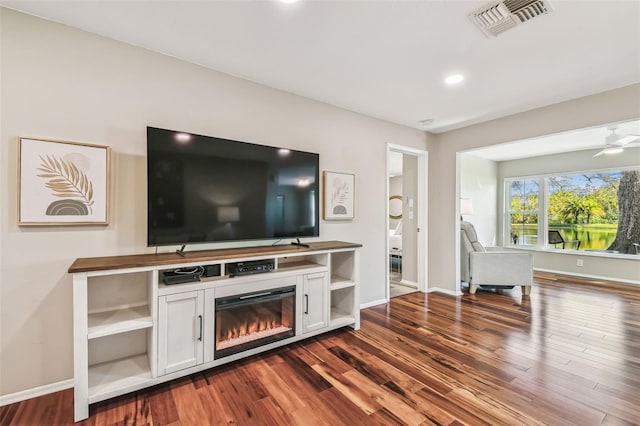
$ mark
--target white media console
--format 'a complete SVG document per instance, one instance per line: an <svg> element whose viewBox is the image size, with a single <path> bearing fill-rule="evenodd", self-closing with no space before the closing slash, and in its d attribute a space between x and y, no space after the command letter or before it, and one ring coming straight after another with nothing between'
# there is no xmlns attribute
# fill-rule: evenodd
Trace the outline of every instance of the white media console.
<svg viewBox="0 0 640 426"><path fill-rule="evenodd" d="M358 329L360 320L358 278L359 244L334 241L310 243L309 247L287 246L273 246L186 252L183 256L171 253L77 259L68 269L73 278L74 331L74 397L75 421L87 419L90 404L164 382L345 326ZM258 296L270 295L273 289L278 290L262 306L245 308L257 313L266 311L267 321L253 329L251 337L275 333L281 328L289 331L273 342L271 337L258 339L260 346L246 348L245 344L238 345L237 352L227 353L223 346L244 339L251 325L234 325L221 330L221 322L234 322L238 314L228 310ZM208 266L220 274L187 283L167 285L163 283L163 272L199 267ZM231 277L226 268L230 263L267 260L273 264L274 271ZM271 319L274 309L284 320ZM220 342L219 334L227 337L225 342Z"/></svg>

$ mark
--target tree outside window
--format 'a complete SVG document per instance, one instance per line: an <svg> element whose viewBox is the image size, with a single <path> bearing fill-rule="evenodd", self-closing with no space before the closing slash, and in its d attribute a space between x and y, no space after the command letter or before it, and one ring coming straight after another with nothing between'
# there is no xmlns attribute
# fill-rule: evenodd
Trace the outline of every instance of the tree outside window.
<svg viewBox="0 0 640 426"><path fill-rule="evenodd" d="M608 249L629 254L639 254L640 246L640 170L623 171L618 190L618 204L619 208L617 232L615 240Z"/></svg>
<svg viewBox="0 0 640 426"><path fill-rule="evenodd" d="M622 171L612 172L571 174L555 176L547 178L548 198L547 214L549 230L558 230L565 241L580 241L580 250L607 250L615 239L618 221L618 204L617 195Z"/></svg>
<svg viewBox="0 0 640 426"><path fill-rule="evenodd" d="M510 205L509 209L510 227L510 236L511 244L516 245L536 245L538 240L538 225L540 193L540 179L516 179L510 181L509 190L509 195Z"/></svg>
<svg viewBox="0 0 640 426"><path fill-rule="evenodd" d="M553 248L557 246L546 243L547 239L538 239L538 235L544 229L551 231L558 231L564 240L575 244L566 244L566 249L578 249L578 240L580 250L630 254L637 254L640 249L640 169L628 170L577 173L549 176L544 178L512 179L507 181L509 196L508 216L510 232L510 243L514 245L537 245L541 247Z"/></svg>

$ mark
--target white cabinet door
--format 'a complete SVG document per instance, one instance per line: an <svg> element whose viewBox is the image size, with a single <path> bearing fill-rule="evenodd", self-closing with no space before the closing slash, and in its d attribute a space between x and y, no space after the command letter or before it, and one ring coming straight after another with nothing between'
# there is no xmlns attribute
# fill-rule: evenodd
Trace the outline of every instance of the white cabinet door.
<svg viewBox="0 0 640 426"><path fill-rule="evenodd" d="M304 276L303 289L303 333L305 333L324 328L328 326L328 311L329 285L326 273L322 273L308 274Z"/></svg>
<svg viewBox="0 0 640 426"><path fill-rule="evenodd" d="M158 311L159 315L158 356L158 375L164 375L203 363L204 313L204 295L202 290L182 293L159 297Z"/></svg>

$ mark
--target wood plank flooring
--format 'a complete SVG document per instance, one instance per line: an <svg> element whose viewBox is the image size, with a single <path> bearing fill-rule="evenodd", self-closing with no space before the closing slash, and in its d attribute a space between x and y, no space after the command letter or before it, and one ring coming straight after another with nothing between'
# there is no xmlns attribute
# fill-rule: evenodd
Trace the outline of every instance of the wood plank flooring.
<svg viewBox="0 0 640 426"><path fill-rule="evenodd" d="M640 425L640 287L537 273L530 298L522 298L520 289L494 291L483 290L457 298L436 293L414 293L394 298L391 303L362 310L362 330L343 329L254 357L91 406L91 417L79 425L199 425L222 424L257 425L462 425ZM0 425L60 425L73 423L73 390L67 390L0 408Z"/></svg>

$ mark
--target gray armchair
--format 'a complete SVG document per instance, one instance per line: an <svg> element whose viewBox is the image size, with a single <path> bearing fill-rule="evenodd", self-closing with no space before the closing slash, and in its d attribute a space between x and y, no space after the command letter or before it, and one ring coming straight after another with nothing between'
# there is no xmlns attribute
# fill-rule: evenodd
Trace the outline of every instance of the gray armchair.
<svg viewBox="0 0 640 426"><path fill-rule="evenodd" d="M490 247L486 248L478 241L476 232L472 224L461 220L460 236L461 240L461 281L469 283L469 293L474 294L479 286L522 286L523 295L529 295L533 281L533 260L532 253L523 251L515 250L508 251L500 247Z"/></svg>

